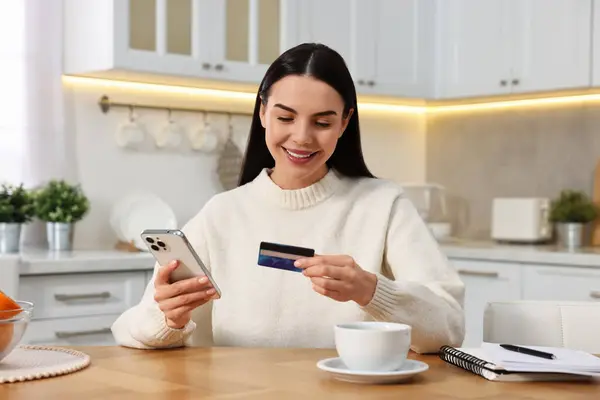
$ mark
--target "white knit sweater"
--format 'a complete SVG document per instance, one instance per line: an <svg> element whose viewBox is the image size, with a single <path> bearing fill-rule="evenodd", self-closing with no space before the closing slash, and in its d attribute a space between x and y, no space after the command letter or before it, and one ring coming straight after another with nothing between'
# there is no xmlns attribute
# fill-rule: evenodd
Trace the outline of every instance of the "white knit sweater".
<svg viewBox="0 0 600 400"><path fill-rule="evenodd" d="M381 179L351 179L340 176L332 170L319 182L300 190L283 190L273 183L266 168L252 183L214 196L190 222L182 229L214 277L222 292L222 297L196 309L190 322L181 330L169 328L153 297L153 281L149 283L141 302L122 314L113 325L113 333L118 345L140 348L160 348L182 346L212 346L301 347L334 348L334 324L362 320L376 320L406 323L413 327L412 350L419 352L436 352L443 344L460 345L464 336L463 296L464 286L412 205L397 184ZM348 254L363 268L376 274L378 281L372 302L363 308L353 302L339 302L314 292L309 278L298 273L259 266L257 262L260 241L266 241L313 248L317 254Z"/></svg>

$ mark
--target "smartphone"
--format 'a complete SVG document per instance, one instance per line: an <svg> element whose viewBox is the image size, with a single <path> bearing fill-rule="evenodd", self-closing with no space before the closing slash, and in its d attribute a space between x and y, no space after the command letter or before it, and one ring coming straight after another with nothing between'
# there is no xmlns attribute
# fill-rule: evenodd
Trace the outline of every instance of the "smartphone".
<svg viewBox="0 0 600 400"><path fill-rule="evenodd" d="M179 260L179 265L171 274L171 282L175 282L191 278L205 276L208 278L216 292L217 298L221 298L221 291L209 271L195 251L184 234L181 230L163 229L147 229L142 232L141 236L153 256L160 265L165 265L174 260Z"/></svg>

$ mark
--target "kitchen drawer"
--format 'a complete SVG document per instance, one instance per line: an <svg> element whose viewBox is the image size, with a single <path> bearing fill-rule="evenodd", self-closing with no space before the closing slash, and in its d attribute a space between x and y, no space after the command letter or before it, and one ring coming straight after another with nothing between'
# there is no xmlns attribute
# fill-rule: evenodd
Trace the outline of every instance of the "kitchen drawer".
<svg viewBox="0 0 600 400"><path fill-rule="evenodd" d="M450 263L458 272L461 279L465 285L465 297L464 304L466 331L463 347L476 347L480 345L483 339L483 315L488 302L518 300L521 296L521 268L519 264L483 261L477 260L450 259Z"/></svg>
<svg viewBox="0 0 600 400"><path fill-rule="evenodd" d="M110 329L115 320L118 318L119 314L74 318L51 319L31 321L22 340L22 344L39 345L78 346L112 345L116 344Z"/></svg>
<svg viewBox="0 0 600 400"><path fill-rule="evenodd" d="M600 270L592 268L588 268L543 266L523 266L524 288L524 299L529 300L548 300L571 301L600 301Z"/></svg>
<svg viewBox="0 0 600 400"><path fill-rule="evenodd" d="M19 288L19 298L34 303L33 319L85 316L120 313L139 302L145 289L146 282L144 271L138 272L119 272L26 276L21 277Z"/></svg>

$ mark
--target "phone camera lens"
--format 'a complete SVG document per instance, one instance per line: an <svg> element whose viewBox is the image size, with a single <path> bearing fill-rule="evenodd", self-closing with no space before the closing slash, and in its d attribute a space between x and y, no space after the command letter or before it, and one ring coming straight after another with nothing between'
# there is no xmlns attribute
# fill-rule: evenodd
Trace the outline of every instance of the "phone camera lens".
<svg viewBox="0 0 600 400"><path fill-rule="evenodd" d="M161 247L165 248L166 246L164 242L160 241L158 241L157 244Z"/></svg>
<svg viewBox="0 0 600 400"><path fill-rule="evenodd" d="M155 245L151 245L151 248L156 251L160 251L160 248L159 247Z"/></svg>
<svg viewBox="0 0 600 400"><path fill-rule="evenodd" d="M154 240L151 238L147 237L146 240L147 242L152 244L153 242L154 244Z"/></svg>

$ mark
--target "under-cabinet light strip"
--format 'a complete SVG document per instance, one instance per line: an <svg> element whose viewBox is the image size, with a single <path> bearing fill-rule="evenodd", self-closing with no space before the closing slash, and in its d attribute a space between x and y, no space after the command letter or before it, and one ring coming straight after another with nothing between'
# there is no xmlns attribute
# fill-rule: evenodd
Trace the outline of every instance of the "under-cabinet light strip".
<svg viewBox="0 0 600 400"><path fill-rule="evenodd" d="M422 106L416 105L407 105L388 103L366 102L359 102L360 110L395 113L430 114L514 108L550 105L558 105L596 101L600 101L600 92L590 94L583 94L559 95L540 98L507 100L500 100L485 102L465 104L433 105ZM256 93L240 91L191 87L174 85L159 84L85 77L72 76L64 75L63 80L68 83L93 85L105 88L125 89L147 91L158 93L166 93L212 97L223 99L248 101L252 105L256 98Z"/></svg>

